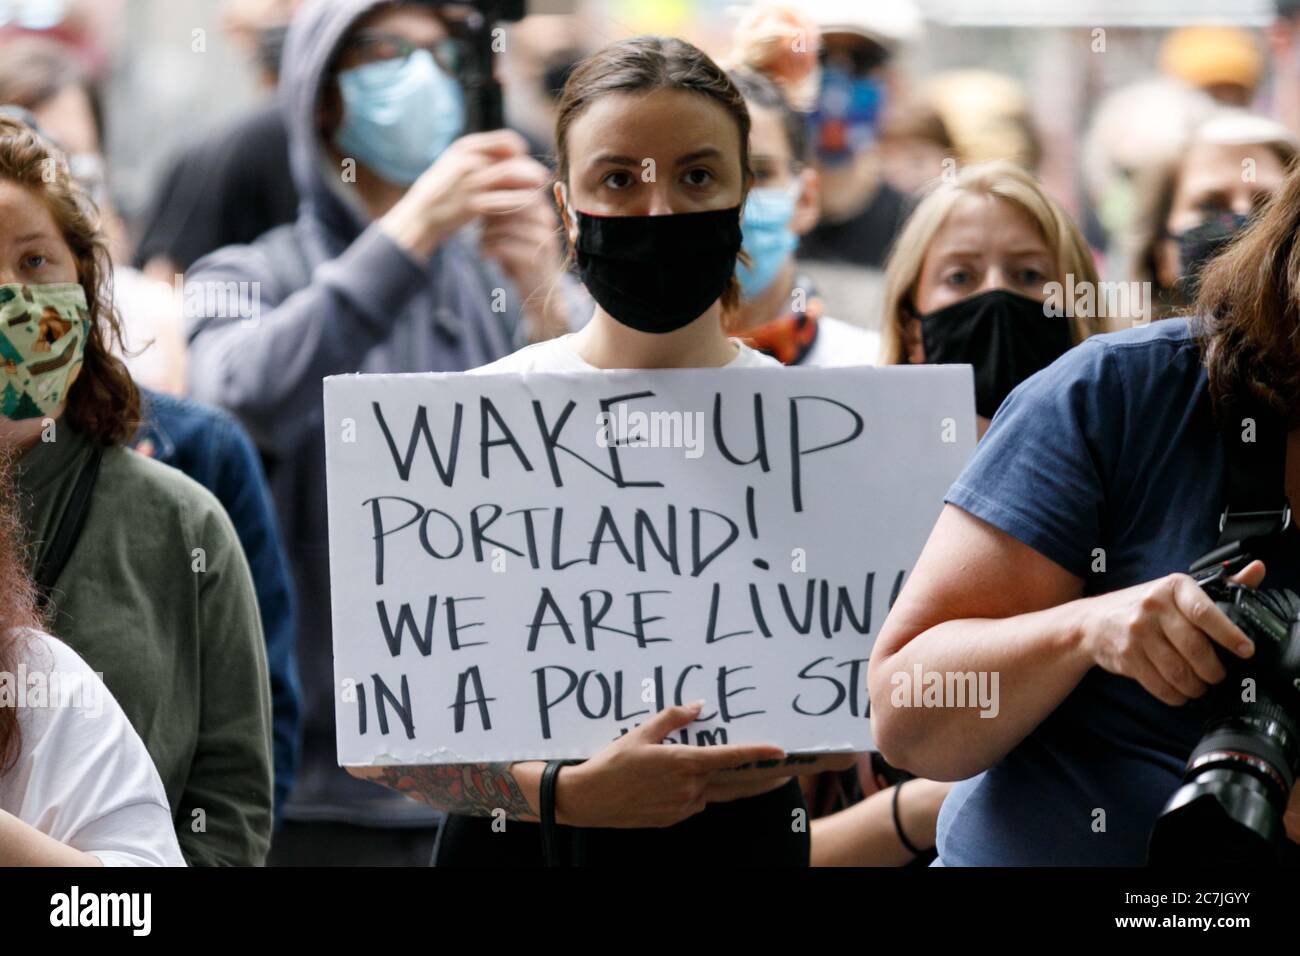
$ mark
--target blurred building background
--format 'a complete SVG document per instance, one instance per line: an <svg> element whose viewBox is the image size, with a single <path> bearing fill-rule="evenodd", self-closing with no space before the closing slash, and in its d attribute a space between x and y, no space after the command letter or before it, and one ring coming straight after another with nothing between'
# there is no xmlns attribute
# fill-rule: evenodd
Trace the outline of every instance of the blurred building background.
<svg viewBox="0 0 1300 956"><path fill-rule="evenodd" d="M910 7L920 22L913 38L900 47L897 62L904 84L919 84L931 74L966 68L997 72L1020 82L1043 146L1039 174L1072 209L1080 209L1082 183L1079 147L1092 109L1106 93L1155 72L1162 42L1172 27L1207 23L1233 24L1257 37L1261 63L1268 66L1263 31L1275 17L1275 0L1073 0L1069 4L1030 0L846 0L869 13L893 7ZM112 192L128 224L141 211L168 157L182 145L243 111L260 95L255 43L231 21L279 4L274 0L0 0L0 31L49 30L81 48L103 83ZM508 118L544 138L547 114L541 94L550 55L566 49L587 50L628 35L653 32L684 36L718 56L726 52L737 18L749 4L732 0L531 0L529 20L509 28L501 73L507 85ZM1269 97L1270 75L1260 77L1260 97ZM789 5L815 7L822 0L791 0Z"/></svg>

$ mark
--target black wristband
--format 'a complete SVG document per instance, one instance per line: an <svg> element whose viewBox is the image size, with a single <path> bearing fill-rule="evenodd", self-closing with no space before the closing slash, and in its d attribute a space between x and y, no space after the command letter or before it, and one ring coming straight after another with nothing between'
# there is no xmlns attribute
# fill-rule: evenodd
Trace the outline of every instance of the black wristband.
<svg viewBox="0 0 1300 956"><path fill-rule="evenodd" d="M572 760L554 760L547 763L542 773L539 789L539 819L541 827L542 848L545 866L561 866L558 828L555 810L555 793L558 774L561 768L580 762Z"/></svg>
<svg viewBox="0 0 1300 956"><path fill-rule="evenodd" d="M915 856L920 856L924 851L916 847L905 834L899 814L899 797L902 787L907 782L906 780L895 785L892 800L892 811L893 823L898 837L903 846Z"/></svg>

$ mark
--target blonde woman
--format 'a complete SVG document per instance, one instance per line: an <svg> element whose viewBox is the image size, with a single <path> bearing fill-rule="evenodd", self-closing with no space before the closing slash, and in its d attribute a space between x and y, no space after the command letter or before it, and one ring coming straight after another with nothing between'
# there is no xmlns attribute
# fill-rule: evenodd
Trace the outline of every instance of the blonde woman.
<svg viewBox="0 0 1300 956"><path fill-rule="evenodd" d="M558 103L555 196L583 282L597 304L592 319L579 331L530 346L480 369L487 372L592 371L599 369L751 368L777 365L777 361L728 337L723 322L740 304L740 286L733 273L742 243L741 212L751 185L750 118L743 95L715 63L692 45L673 38L639 37L612 44L583 61L570 76ZM808 812L799 784L780 766L734 772L746 763L785 757L779 748L754 743L692 748L661 745L666 735L699 717L699 703L665 708L579 765L564 769L540 761L347 768L352 775L380 783L448 813L436 855L436 866L528 866L545 862L543 827L555 836L556 858L591 866L672 865L682 867L809 865L810 835L789 823ZM648 157L675 174L644 182L637 157ZM841 755L823 755L810 770L844 769L849 761ZM502 809L511 820L504 836L492 825ZM554 817L545 821L542 806L550 804ZM555 802L542 796L549 780Z"/></svg>
<svg viewBox="0 0 1300 956"><path fill-rule="evenodd" d="M1011 162L999 161L966 167L952 180L934 185L904 226L886 268L880 364L967 363L974 365L978 433L982 437L1002 399L1021 381L1100 328L1096 318L1047 314L1065 310L1066 292L1093 286L1094 303L1096 275L1085 241L1065 211L1047 195L1033 177ZM813 822L811 855L814 865L897 865L926 862L933 856L917 849L934 845L938 813L951 785L937 780L915 779L875 792L862 801Z"/></svg>
<svg viewBox="0 0 1300 956"><path fill-rule="evenodd" d="M960 363L974 366L978 432L981 438L1002 401L1022 381L1049 364L1075 344L1102 329L1096 271L1085 241L1066 211L1028 173L1012 163L1001 161L962 168L953 179L939 182L918 205L898 238L886 269L880 364Z"/></svg>

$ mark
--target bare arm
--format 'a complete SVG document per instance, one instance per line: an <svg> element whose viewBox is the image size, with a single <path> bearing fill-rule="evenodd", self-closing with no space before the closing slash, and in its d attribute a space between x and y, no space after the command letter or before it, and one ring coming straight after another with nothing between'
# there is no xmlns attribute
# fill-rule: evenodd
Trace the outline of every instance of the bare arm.
<svg viewBox="0 0 1300 956"><path fill-rule="evenodd" d="M951 504L944 509L873 650L868 680L873 704L873 728L880 750L891 763L933 780L958 780L985 770L1015 747L1067 697L1094 665L1136 681L1165 704L1180 707L1226 675L1210 641L1246 657L1252 652L1248 641L1187 575L1176 574L1106 594L1082 598L1082 581L1030 547ZM980 716L981 707L895 707L890 697L897 679L908 679L916 667L925 672L984 672L998 677L998 711L992 719ZM1253 586L1263 579L1264 565L1254 561L1236 579Z"/></svg>
<svg viewBox="0 0 1300 956"><path fill-rule="evenodd" d="M959 780L985 769L1010 750L1057 707L1085 675L1091 664L1077 650L1070 602L1082 595L1082 581L1029 547L955 506L947 505L875 643L869 670L874 735L882 753L891 763L932 779ZM980 718L978 707L895 708L891 703L894 673L910 678L917 664L922 672L997 672L1000 706L996 718Z"/></svg>
<svg viewBox="0 0 1300 956"><path fill-rule="evenodd" d="M786 756L780 748L764 745L720 745L701 747L662 744L665 736L691 723L700 714L701 702L667 708L611 743L583 763L563 770L556 779L556 822L572 826L637 828L672 825L702 810L709 801L709 786L723 770L755 762L783 760ZM449 813L486 816L503 809L508 818L536 821L543 761L501 763L347 768L352 775L384 785Z"/></svg>
<svg viewBox="0 0 1300 956"><path fill-rule="evenodd" d="M368 767L347 768L352 775L390 788L409 797L451 814L474 816L490 816L503 809L509 819L536 821L540 776L544 763L531 761L518 763L493 763Z"/></svg>
<svg viewBox="0 0 1300 956"><path fill-rule="evenodd" d="M861 801L836 813L811 821L811 866L901 866L912 861L914 855L899 839L894 825L893 800L896 786L872 794ZM938 812L952 784L916 779L907 782L899 797L899 817L904 832L915 847L925 849L934 846Z"/></svg>
<svg viewBox="0 0 1300 956"><path fill-rule="evenodd" d="M84 867L102 866L102 862L96 857L67 845L45 834L0 808L0 867L38 866L43 867L61 866Z"/></svg>

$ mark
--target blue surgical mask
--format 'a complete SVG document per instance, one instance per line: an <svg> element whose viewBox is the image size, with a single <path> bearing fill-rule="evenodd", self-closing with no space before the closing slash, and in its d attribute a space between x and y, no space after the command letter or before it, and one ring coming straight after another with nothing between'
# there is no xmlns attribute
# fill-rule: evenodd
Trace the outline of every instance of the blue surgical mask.
<svg viewBox="0 0 1300 956"><path fill-rule="evenodd" d="M356 159L387 181L402 186L410 186L465 129L465 99L458 83L438 66L429 50L418 49L404 60L397 58L368 64L340 72L338 79L343 103L343 119L334 142L343 155Z"/></svg>
<svg viewBox="0 0 1300 956"><path fill-rule="evenodd" d="M849 162L857 153L875 144L877 128L883 106L884 86L877 78L857 75L837 66L826 66L823 71L817 103L812 116L813 137L818 157L827 165L839 165Z"/></svg>
<svg viewBox="0 0 1300 956"><path fill-rule="evenodd" d="M751 259L751 265L737 264L737 274L743 299L752 299L769 287L798 243L798 237L791 231L790 224L800 193L800 185L797 180L786 187L767 187L750 190L742 216L743 249Z"/></svg>

